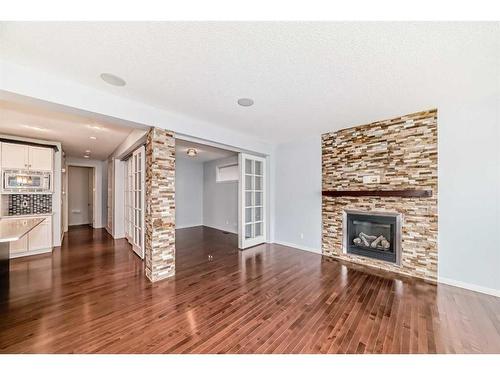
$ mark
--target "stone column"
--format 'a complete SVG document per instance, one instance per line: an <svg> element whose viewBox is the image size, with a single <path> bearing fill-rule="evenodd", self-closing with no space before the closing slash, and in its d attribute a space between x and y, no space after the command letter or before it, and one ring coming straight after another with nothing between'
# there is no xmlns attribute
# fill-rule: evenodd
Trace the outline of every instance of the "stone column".
<svg viewBox="0 0 500 375"><path fill-rule="evenodd" d="M145 216L145 273L148 279L153 282L173 276L175 272L175 140L173 132L158 128L152 128L147 135L146 148L146 158L145 203L146 207Z"/></svg>

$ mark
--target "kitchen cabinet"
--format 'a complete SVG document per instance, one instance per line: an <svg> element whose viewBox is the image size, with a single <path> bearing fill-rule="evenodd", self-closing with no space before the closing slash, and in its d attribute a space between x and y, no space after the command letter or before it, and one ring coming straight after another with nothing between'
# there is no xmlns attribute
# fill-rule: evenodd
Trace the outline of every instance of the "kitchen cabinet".
<svg viewBox="0 0 500 375"><path fill-rule="evenodd" d="M11 257L17 255L15 254L23 253L27 252L28 246L28 235L24 235L20 240L10 242L10 253Z"/></svg>
<svg viewBox="0 0 500 375"><path fill-rule="evenodd" d="M52 251L52 216L46 215L48 216L30 216L31 218L36 217L43 217L45 220L37 226L31 231L20 239L16 241L12 241L10 244L10 258L33 255ZM6 221L11 220L18 220L20 217L4 217L0 220Z"/></svg>
<svg viewBox="0 0 500 375"><path fill-rule="evenodd" d="M2 143L1 157L2 163L2 168L7 169L27 169L29 164L28 146L20 144Z"/></svg>
<svg viewBox="0 0 500 375"><path fill-rule="evenodd" d="M28 251L30 252L50 248L52 244L52 238L50 218L46 218L43 222L33 229L28 235Z"/></svg>
<svg viewBox="0 0 500 375"><path fill-rule="evenodd" d="M45 147L30 146L21 144L7 143L2 143L1 158L1 164L3 169L28 169L40 171L53 171L53 149Z"/></svg>
<svg viewBox="0 0 500 375"><path fill-rule="evenodd" d="M53 167L53 151L51 148L41 147L28 146L29 166L30 170L47 171L52 171Z"/></svg>

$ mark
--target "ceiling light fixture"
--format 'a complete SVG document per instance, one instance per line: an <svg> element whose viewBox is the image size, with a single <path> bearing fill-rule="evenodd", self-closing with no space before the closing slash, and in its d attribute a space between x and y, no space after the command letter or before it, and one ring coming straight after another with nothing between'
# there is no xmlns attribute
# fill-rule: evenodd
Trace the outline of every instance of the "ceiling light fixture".
<svg viewBox="0 0 500 375"><path fill-rule="evenodd" d="M91 153L91 150L87 150L84 152L88 153Z"/></svg>
<svg viewBox="0 0 500 375"><path fill-rule="evenodd" d="M87 155L84 155L84 158L89 158L91 156Z"/></svg>
<svg viewBox="0 0 500 375"><path fill-rule="evenodd" d="M254 104L254 100L249 98L241 98L237 100L237 103L241 106L248 107L253 105Z"/></svg>
<svg viewBox="0 0 500 375"><path fill-rule="evenodd" d="M94 136L90 136L89 139L94 140L98 139Z"/></svg>
<svg viewBox="0 0 500 375"><path fill-rule="evenodd" d="M102 80L111 85L116 86L122 87L126 85L126 81L119 77L115 75L108 73L102 73L100 76Z"/></svg>
<svg viewBox="0 0 500 375"><path fill-rule="evenodd" d="M187 148L187 155L191 157L193 157L197 156L197 150L193 148L189 148L188 150Z"/></svg>

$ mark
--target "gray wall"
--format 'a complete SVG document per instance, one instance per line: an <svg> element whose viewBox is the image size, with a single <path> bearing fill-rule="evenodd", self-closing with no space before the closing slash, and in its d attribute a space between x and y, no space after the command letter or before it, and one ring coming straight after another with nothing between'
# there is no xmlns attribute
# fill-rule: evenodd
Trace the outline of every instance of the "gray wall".
<svg viewBox="0 0 500 375"><path fill-rule="evenodd" d="M220 159L204 163L204 180L203 203L203 225L234 233L238 232L238 182L216 182L216 166L234 163L238 163L238 156Z"/></svg>
<svg viewBox="0 0 500 375"><path fill-rule="evenodd" d="M68 224L73 225L90 224L88 200L89 188L89 168L83 167L69 167L68 184L68 203L69 211Z"/></svg>
<svg viewBox="0 0 500 375"><path fill-rule="evenodd" d="M195 226L203 225L203 174L204 172L203 163L180 158L176 158L176 177L175 181L176 199L176 207L175 216L177 229Z"/></svg>

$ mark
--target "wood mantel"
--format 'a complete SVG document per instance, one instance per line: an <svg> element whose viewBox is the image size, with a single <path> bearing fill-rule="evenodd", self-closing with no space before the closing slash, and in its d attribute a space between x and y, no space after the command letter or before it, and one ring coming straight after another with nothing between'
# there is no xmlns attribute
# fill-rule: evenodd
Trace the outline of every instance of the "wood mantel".
<svg viewBox="0 0 500 375"><path fill-rule="evenodd" d="M392 197L415 198L426 198L432 196L432 190L422 190L406 189L404 190L326 190L322 191L322 196L337 197L347 196L356 197L366 196L385 197Z"/></svg>

